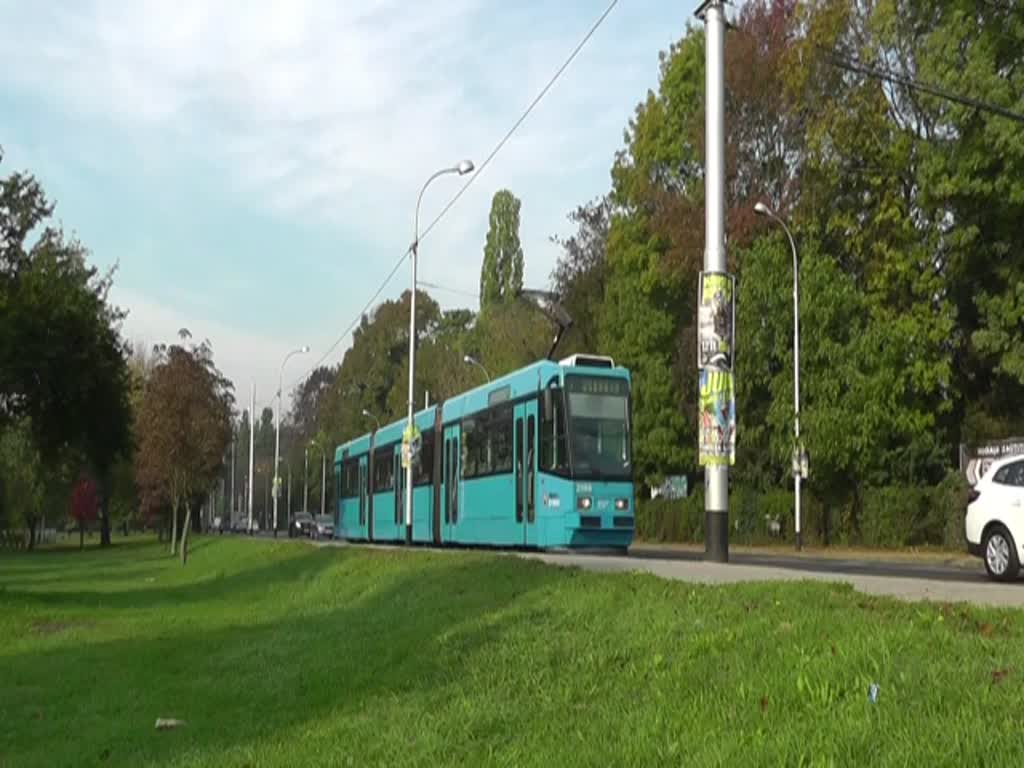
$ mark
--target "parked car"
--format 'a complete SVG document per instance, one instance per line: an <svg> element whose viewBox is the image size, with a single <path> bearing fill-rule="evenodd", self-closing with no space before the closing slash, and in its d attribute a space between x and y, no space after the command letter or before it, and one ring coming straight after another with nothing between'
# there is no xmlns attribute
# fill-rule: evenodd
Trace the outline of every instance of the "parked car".
<svg viewBox="0 0 1024 768"><path fill-rule="evenodd" d="M260 529L258 521L254 518L251 524L251 528L247 517L242 517L234 522L231 529L233 532L242 534L253 533L258 533Z"/></svg>
<svg viewBox="0 0 1024 768"><path fill-rule="evenodd" d="M332 539L334 536L334 523L333 518L329 515L318 515L315 524L313 531L313 538L318 540L321 539Z"/></svg>
<svg viewBox="0 0 1024 768"><path fill-rule="evenodd" d="M315 527L314 517L307 512L300 512L295 515L289 528L289 537L312 536Z"/></svg>
<svg viewBox="0 0 1024 768"><path fill-rule="evenodd" d="M988 574L991 578L1002 581L1017 580L1024 554L1024 457L1016 456L994 461L970 493L965 522L965 530L968 552L983 559Z"/></svg>

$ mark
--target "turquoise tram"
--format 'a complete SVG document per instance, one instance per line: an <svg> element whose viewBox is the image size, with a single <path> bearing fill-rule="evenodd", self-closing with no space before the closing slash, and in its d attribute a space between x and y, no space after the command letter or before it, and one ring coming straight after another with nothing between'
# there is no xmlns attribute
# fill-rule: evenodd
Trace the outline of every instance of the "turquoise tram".
<svg viewBox="0 0 1024 768"><path fill-rule="evenodd" d="M630 432L630 374L607 357L577 355L558 362L543 360L416 413L414 418L423 438L414 473L412 537L416 543L538 548L627 548L634 534L634 500ZM403 419L337 447L334 460L338 491L336 537L352 540L394 542L405 541L405 473L401 464L401 438L408 421Z"/></svg>

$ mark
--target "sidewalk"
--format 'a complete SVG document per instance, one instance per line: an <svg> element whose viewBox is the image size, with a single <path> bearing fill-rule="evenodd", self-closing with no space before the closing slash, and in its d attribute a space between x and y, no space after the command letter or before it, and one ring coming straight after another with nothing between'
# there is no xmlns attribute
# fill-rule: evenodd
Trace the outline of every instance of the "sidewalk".
<svg viewBox="0 0 1024 768"><path fill-rule="evenodd" d="M879 575L821 570L808 570L762 565L726 564L681 559L649 559L633 557L567 554L521 553L521 557L534 558L555 565L580 567L587 570L606 572L645 572L663 578L705 584L725 584L741 582L809 580L851 584L856 589L867 594L891 597L909 601L965 602L986 606L1024 608L1024 582L1008 583L990 582L982 573L972 576L966 573L950 581L914 576Z"/></svg>

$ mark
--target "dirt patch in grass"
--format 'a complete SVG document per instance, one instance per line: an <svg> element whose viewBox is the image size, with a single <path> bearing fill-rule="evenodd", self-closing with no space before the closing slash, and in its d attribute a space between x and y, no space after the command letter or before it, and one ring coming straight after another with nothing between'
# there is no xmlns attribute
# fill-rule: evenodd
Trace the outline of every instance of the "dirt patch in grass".
<svg viewBox="0 0 1024 768"><path fill-rule="evenodd" d="M81 621L36 620L32 623L31 628L37 634L45 636L53 635L75 629L84 628L91 626L91 622Z"/></svg>

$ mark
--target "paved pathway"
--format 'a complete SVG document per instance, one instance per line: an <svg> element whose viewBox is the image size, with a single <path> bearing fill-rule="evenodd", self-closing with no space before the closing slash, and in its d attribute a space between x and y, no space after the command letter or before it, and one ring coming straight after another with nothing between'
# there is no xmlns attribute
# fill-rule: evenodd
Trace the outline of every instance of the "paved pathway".
<svg viewBox="0 0 1024 768"><path fill-rule="evenodd" d="M535 558L555 565L575 566L594 571L644 571L663 578L711 584L720 584L750 581L773 581L811 580L849 583L862 592L913 601L969 602L981 605L1024 607L1024 581L1005 584L988 581L980 561L976 572L957 567L947 580L940 577L940 572L932 567L927 575L914 574L912 568L897 576L892 563L858 562L854 570L848 563L838 565L825 558L806 563L800 568L778 565L767 564L768 556L759 556L757 565L740 561L723 564L694 559L668 559L648 557L576 554L521 553L521 556Z"/></svg>
<svg viewBox="0 0 1024 768"><path fill-rule="evenodd" d="M511 552L507 555L541 560L550 564L603 572L643 571L663 578L709 584L723 584L740 582L809 580L846 583L867 594L887 596L910 601L968 602L980 605L1011 607L1024 607L1024 579L1014 583L998 583L987 579L981 560L957 560L946 563L930 559L867 557L863 558L746 552L731 554L731 563L723 564L703 561L701 552L691 550L638 546L628 555L525 552ZM319 542L320 546L350 546L345 541ZM358 546L397 548L402 545L375 544Z"/></svg>

